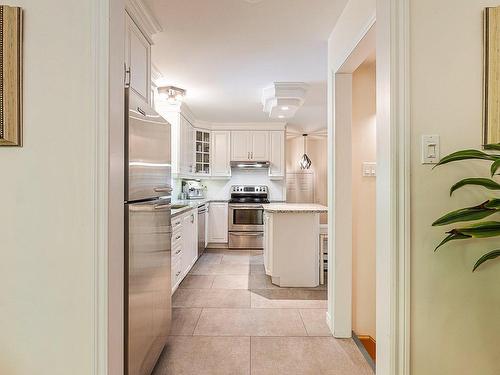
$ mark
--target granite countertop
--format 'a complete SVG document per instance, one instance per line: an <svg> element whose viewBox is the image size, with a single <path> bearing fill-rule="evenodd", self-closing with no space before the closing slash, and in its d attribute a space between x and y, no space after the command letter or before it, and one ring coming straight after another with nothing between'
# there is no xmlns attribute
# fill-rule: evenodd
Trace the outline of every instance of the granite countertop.
<svg viewBox="0 0 500 375"><path fill-rule="evenodd" d="M328 212L328 207L319 204L297 203L273 203L264 205L264 211L274 213L324 213Z"/></svg>
<svg viewBox="0 0 500 375"><path fill-rule="evenodd" d="M172 218L197 208L202 205L205 204L212 202L227 202L227 200L204 199L188 200L174 200L176 199L172 200L172 205L185 205L185 207L180 208L176 209L172 209L171 213L172 217Z"/></svg>

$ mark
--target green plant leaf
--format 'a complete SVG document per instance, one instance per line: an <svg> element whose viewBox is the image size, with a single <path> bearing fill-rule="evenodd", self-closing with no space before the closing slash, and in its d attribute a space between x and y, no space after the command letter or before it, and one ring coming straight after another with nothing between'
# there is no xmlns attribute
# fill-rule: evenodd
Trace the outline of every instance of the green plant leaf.
<svg viewBox="0 0 500 375"><path fill-rule="evenodd" d="M469 150L464 150L453 153L442 158L440 162L436 164L434 168L438 166L446 164L451 162L463 160L469 160L473 159L480 160L487 160L494 161L498 158L494 155L490 155L485 153L481 151L471 149Z"/></svg>
<svg viewBox="0 0 500 375"><path fill-rule="evenodd" d="M474 266L473 268L473 272L476 271L477 268L487 261L500 257L500 250L494 250L484 255L480 258L478 260Z"/></svg>
<svg viewBox="0 0 500 375"><path fill-rule="evenodd" d="M462 228L458 228L451 231L448 233L458 233L476 238L486 238L500 236L500 222L494 221L488 221L490 222L485 222L473 224L467 227Z"/></svg>
<svg viewBox="0 0 500 375"><path fill-rule="evenodd" d="M494 209L500 209L500 199L492 199L483 205L487 208Z"/></svg>
<svg viewBox="0 0 500 375"><path fill-rule="evenodd" d="M484 149L487 150L493 150L500 151L500 143L495 143L497 144L488 144L484 145Z"/></svg>
<svg viewBox="0 0 500 375"><path fill-rule="evenodd" d="M497 171L500 167L500 159L496 159L498 160L494 161L491 167L491 176L493 177L496 173Z"/></svg>
<svg viewBox="0 0 500 375"><path fill-rule="evenodd" d="M487 217L499 211L494 207L486 207L492 201L487 201L482 204L478 206L465 208L451 212L443 216L434 222L431 226L441 226L459 222L479 220Z"/></svg>
<svg viewBox="0 0 500 375"><path fill-rule="evenodd" d="M481 186L486 188L490 190L500 190L500 184L490 179L484 178L467 178L458 182L451 187L450 192L450 197L453 193L453 192L460 188L464 186L471 185Z"/></svg>
<svg viewBox="0 0 500 375"><path fill-rule="evenodd" d="M473 237L469 235L465 235L457 232L452 232L454 233L451 233L436 247L434 251L436 251L442 246L448 242L453 240L466 239L472 238Z"/></svg>

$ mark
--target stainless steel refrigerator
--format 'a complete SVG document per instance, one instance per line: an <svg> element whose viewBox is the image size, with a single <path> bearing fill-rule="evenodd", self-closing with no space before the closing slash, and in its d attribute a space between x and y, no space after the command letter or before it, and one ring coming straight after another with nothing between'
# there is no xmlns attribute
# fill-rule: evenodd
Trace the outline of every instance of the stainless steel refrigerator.
<svg viewBox="0 0 500 375"><path fill-rule="evenodd" d="M171 322L171 140L171 125L146 104L128 88L125 95L126 108L125 144L125 288L125 375L150 375L167 341Z"/></svg>

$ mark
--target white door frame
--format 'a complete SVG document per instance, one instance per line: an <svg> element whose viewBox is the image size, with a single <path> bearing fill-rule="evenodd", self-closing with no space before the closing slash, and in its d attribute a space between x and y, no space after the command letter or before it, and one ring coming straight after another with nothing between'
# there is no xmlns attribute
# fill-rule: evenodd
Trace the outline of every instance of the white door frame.
<svg viewBox="0 0 500 375"><path fill-rule="evenodd" d="M98 375L108 374L108 242L108 184L109 156L108 152L109 126L109 0L92 0L92 42L93 47L92 54L94 62L93 69L94 102L93 106L94 120L93 132L94 140L94 163L93 184L94 218L93 227L94 245L93 254L94 294L93 303L94 317L93 321L94 333L93 374Z"/></svg>
<svg viewBox="0 0 500 375"><path fill-rule="evenodd" d="M328 273L329 295L327 321L335 337L351 337L352 331L352 229L351 156L352 72L359 58L357 48L366 41L376 21L377 87L377 217L376 261L377 337L377 374L388 375L409 375L409 303L410 299L409 250L410 145L409 112L409 0L377 0L376 13L358 31L356 38L341 41L351 47L336 69L330 72L330 97L332 109L329 126L329 225L329 258L332 271Z"/></svg>

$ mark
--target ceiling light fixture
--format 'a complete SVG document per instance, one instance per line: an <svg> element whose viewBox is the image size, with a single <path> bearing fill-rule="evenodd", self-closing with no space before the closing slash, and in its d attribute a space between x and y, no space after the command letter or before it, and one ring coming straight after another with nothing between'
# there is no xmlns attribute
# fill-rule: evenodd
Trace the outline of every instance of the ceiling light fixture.
<svg viewBox="0 0 500 375"><path fill-rule="evenodd" d="M303 150L304 148L304 153L302 157L299 162L300 168L303 169L308 169L311 167L312 163L312 162L308 156L307 153L307 142L306 144L308 134L303 134L304 143Z"/></svg>
<svg viewBox="0 0 500 375"><path fill-rule="evenodd" d="M186 90L173 86L163 86L165 87L160 87L158 88L158 92L160 99L166 100L168 103L173 105L178 104L182 101L186 94Z"/></svg>
<svg viewBox="0 0 500 375"><path fill-rule="evenodd" d="M265 113L268 113L271 119L289 119L294 117L297 111L304 103L309 86L309 85L303 82L274 82L273 84L263 90L262 99L263 109Z"/></svg>

